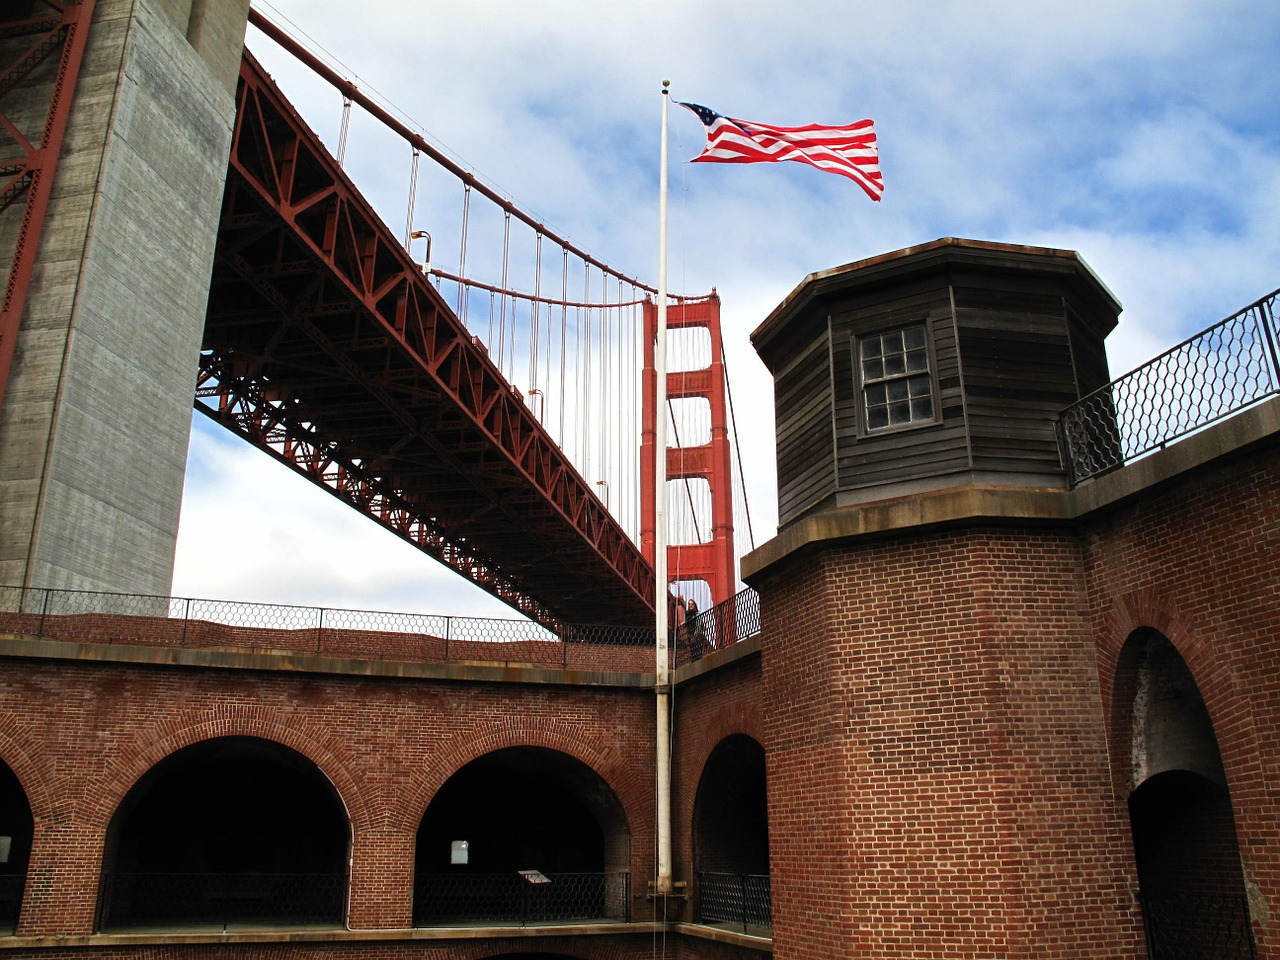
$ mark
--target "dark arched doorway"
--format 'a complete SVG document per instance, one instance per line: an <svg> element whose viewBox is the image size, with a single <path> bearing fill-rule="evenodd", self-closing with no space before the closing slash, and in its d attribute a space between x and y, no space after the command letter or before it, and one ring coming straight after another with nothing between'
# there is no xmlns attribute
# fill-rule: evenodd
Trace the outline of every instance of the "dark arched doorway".
<svg viewBox="0 0 1280 960"><path fill-rule="evenodd" d="M0 934L11 934L16 931L29 863L34 827L32 812L25 792L20 782L7 764L0 760Z"/></svg>
<svg viewBox="0 0 1280 960"><path fill-rule="evenodd" d="M735 734L720 741L707 760L695 798L693 830L698 916L702 922L764 927L771 923L765 757L763 747L750 736Z"/></svg>
<svg viewBox="0 0 1280 960"><path fill-rule="evenodd" d="M210 926L224 929L249 925L341 925L345 912L346 866L351 832L343 805L329 781L309 759L279 744L254 738L232 737L202 742L179 751L157 764L132 788L113 817L108 833L99 926L103 930L143 926Z"/></svg>
<svg viewBox="0 0 1280 960"><path fill-rule="evenodd" d="M590 767L565 754L545 748L515 747L492 752L465 765L441 787L425 812L418 831L415 870L414 922L418 927L444 924L629 919L630 832L620 804L608 785Z"/></svg>
<svg viewBox="0 0 1280 960"><path fill-rule="evenodd" d="M1245 885L1228 785L1211 719L1192 673L1172 642L1156 631L1144 630L1131 637L1120 657L1118 691L1127 699L1128 741L1134 787L1127 802L1150 959L1213 957L1217 960L1246 960L1255 956Z"/></svg>

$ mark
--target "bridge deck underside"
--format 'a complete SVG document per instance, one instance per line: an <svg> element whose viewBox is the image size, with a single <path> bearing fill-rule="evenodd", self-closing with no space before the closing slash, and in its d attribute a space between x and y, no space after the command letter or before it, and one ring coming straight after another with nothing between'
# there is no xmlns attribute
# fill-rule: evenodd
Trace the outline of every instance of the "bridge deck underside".
<svg viewBox="0 0 1280 960"><path fill-rule="evenodd" d="M240 82L239 108L213 274L197 395L199 409L523 612L546 623L644 623L651 615L653 571L502 376L259 66L246 54Z"/></svg>

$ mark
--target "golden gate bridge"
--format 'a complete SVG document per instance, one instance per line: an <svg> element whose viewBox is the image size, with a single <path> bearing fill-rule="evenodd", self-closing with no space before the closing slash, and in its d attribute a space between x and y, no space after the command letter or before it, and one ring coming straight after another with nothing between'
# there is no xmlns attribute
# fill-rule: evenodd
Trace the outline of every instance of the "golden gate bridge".
<svg viewBox="0 0 1280 960"><path fill-rule="evenodd" d="M542 623L638 623L653 616L655 289L580 249L474 176L255 9L250 22L333 87L343 103L338 144L330 152L251 54L244 57L196 391L197 409L519 611ZM668 571L675 596L703 608L729 600L735 588L733 429L715 291L697 298L670 298L668 352L676 358L667 385ZM343 170L353 106L403 140L409 162L403 235L395 234ZM420 209L424 181L438 194L434 208Z"/></svg>

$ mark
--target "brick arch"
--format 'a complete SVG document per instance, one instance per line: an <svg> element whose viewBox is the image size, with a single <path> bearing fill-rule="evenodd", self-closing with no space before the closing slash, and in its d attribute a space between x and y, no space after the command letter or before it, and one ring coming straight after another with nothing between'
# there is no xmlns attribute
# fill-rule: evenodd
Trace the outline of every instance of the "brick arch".
<svg viewBox="0 0 1280 960"><path fill-rule="evenodd" d="M682 842L691 842L695 799L707 762L714 751L726 738L738 734L748 736L764 747L758 698L746 703L742 698L723 705L707 716L698 718L699 732L688 760L678 758L678 769L689 774L678 778L679 797L676 809L679 819L678 828L681 832ZM766 777L768 755L766 750Z"/></svg>
<svg viewBox="0 0 1280 960"><path fill-rule="evenodd" d="M12 715L0 716L0 758L10 769L18 780L24 792L34 820L38 822L57 816L70 807L73 799L65 793L57 793L44 772L53 765L38 763L29 755L12 729L15 723ZM75 786L69 778L63 783L70 788Z"/></svg>
<svg viewBox="0 0 1280 960"><path fill-rule="evenodd" d="M160 762L180 750L205 741L226 737L250 737L268 741L292 749L314 763L333 788L344 807L353 833L368 825L377 814L376 803L360 789L360 782L341 759L341 744L329 733L314 734L298 717L280 718L277 711L263 705L241 703L230 709L181 714L138 736L141 746L115 768L107 772L94 800L85 810L89 819L104 830L129 791Z"/></svg>
<svg viewBox="0 0 1280 960"><path fill-rule="evenodd" d="M1130 731L1125 709L1132 704L1131 678L1123 675L1120 659L1130 640L1148 631L1158 633L1170 642L1185 661L1209 713L1224 765L1230 774L1233 757L1253 750L1252 717L1237 689L1230 667L1217 653L1211 642L1198 633L1174 600L1155 587L1147 587L1116 597L1108 613L1104 633L1095 640L1114 791L1119 799L1126 802L1132 787L1132 760L1129 749ZM1224 739L1223 731L1232 731L1233 736Z"/></svg>
<svg viewBox="0 0 1280 960"><path fill-rule="evenodd" d="M744 735L752 739L764 748L761 719L758 702L750 703L737 701L722 706L703 721L701 733L697 739L698 752L693 757L693 769L697 771L699 780L712 753L724 740L733 735Z"/></svg>
<svg viewBox="0 0 1280 960"><path fill-rule="evenodd" d="M610 790L618 803L630 834L634 839L637 823L643 823L631 790L619 783L617 772L621 760L612 749L601 746L581 730L583 725L552 718L504 717L455 734L438 752L429 766L412 771L412 777L395 809L387 812L390 820L403 830L416 831L431 801L442 786L468 763L488 754L511 747L538 747L554 750L580 761L592 770Z"/></svg>

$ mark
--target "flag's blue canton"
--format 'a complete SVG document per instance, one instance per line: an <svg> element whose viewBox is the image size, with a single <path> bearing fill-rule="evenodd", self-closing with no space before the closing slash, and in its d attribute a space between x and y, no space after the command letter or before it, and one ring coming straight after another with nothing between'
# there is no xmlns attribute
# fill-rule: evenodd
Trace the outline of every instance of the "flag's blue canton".
<svg viewBox="0 0 1280 960"><path fill-rule="evenodd" d="M707 107L691 103L679 103L678 105L684 106L694 112L705 126L709 127L713 125L715 121L722 116Z"/></svg>

